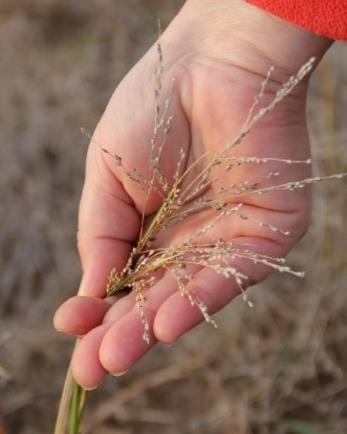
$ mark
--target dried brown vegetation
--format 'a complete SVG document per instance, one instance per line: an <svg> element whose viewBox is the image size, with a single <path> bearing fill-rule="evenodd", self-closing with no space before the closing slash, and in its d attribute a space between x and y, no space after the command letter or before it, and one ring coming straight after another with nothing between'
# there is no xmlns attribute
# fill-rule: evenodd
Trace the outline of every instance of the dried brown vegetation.
<svg viewBox="0 0 347 434"><path fill-rule="evenodd" d="M53 334L50 324L51 313L58 303L76 290L79 275L74 243L77 204L82 180L85 141L75 125L92 127L116 82L145 47L144 31L149 43L155 33L154 6L169 17L180 2L94 2L46 2L40 1L0 5L3 97L0 159L4 202L1 215L2 262L1 289L0 375L4 410L10 431L20 434L49 432L54 416L68 353L66 339ZM130 373L118 382L110 380L89 411L88 432L109 433L266 433L306 433L310 427L316 433L343 434L347 426L346 390L347 336L345 279L347 258L345 251L346 206L343 185L332 184L317 188L313 227L300 248L293 253L290 260L294 267L308 269L308 274L304 281L274 278L262 288L251 292L258 308L251 311L238 301L218 315L219 332L204 326L190 334L173 349L158 348ZM311 92L310 108L314 152L319 175L341 171L346 164L345 151L347 133L342 124L342 114L346 109L347 84L343 79L343 62L338 47L317 73ZM25 55L30 43L31 57Z"/></svg>

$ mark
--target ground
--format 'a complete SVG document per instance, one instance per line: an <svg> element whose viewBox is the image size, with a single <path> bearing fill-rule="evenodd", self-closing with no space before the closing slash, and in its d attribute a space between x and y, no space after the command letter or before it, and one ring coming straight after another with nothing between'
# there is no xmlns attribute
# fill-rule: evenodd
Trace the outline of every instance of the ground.
<svg viewBox="0 0 347 434"><path fill-rule="evenodd" d="M52 315L59 303L77 291L80 269L75 245L78 202L83 181L84 161L88 140L80 131L80 126L92 131L111 93L123 75L155 40L157 16L166 24L183 1L117 0L66 1L58 0L2 0L0 6L1 97L0 102L0 195L2 199L0 214L0 292L0 389L1 403L10 434L42 434L51 432L72 341L54 332L51 325ZM92 393L87 412L85 433L96 434L232 434L342 434L347 432L347 296L345 283L347 275L346 230L347 224L346 181L315 187L315 203L310 232L290 256L290 263L294 267L307 270L307 278L300 280L293 277L276 276L251 291L256 308L250 309L239 299L217 316L218 331L204 325L184 337L174 348L157 347L133 370L120 379L110 378L100 390ZM324 174L347 170L346 144L347 128L344 122L347 106L347 47L337 44L318 69L312 82L308 107L315 173Z"/></svg>

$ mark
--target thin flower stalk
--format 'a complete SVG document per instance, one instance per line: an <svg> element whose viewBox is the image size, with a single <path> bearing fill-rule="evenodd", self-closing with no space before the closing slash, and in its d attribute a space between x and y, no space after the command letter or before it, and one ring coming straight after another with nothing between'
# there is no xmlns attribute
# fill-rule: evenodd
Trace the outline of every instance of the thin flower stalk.
<svg viewBox="0 0 347 434"><path fill-rule="evenodd" d="M163 56L159 41L157 45L158 59L158 66L155 72L155 104L153 134L150 145L150 161L147 177L140 173L134 168L127 168L121 156L112 154L109 150L102 148L103 152L113 159L114 163L130 181L135 183L143 193L143 206L141 216L141 226L138 241L131 251L127 262L122 270L113 269L110 273L105 292L105 297L112 296L127 287L135 293L136 306L143 329L143 340L150 344L151 332L146 313L146 293L157 281L158 272L163 271L167 272L175 279L179 293L201 312L202 317L209 323L216 327L216 323L209 313L208 308L191 287L190 283L193 278L192 268L197 267L210 269L228 279L233 279L249 306L253 308L253 303L246 294L246 289L249 284L249 277L238 269L235 264L240 260L265 266L282 273L303 277L304 273L293 269L287 264L285 258L272 257L252 250L248 244L218 239L206 242L211 236L211 231L221 219L234 218L249 220L263 228L283 236L290 236L290 232L265 221L259 220L248 215L240 199L248 195L261 195L279 191L296 192L311 184L327 180L340 179L347 176L343 173L322 177L313 177L276 184L271 181L280 175L281 169L269 171L260 178L252 180L244 180L231 185L218 186L221 175L245 165L262 165L266 168L267 163L275 163L279 166L284 165L310 165L312 160L298 160L253 156L231 156L230 152L235 146L239 146L250 130L278 105L311 71L314 64L313 57L279 89L269 103L259 108L274 68L270 69L237 136L226 143L222 150L213 154L205 153L185 168L186 154L184 148L180 149L175 171L172 180L167 179L161 167L161 159L172 124L173 116L170 112L170 98L166 99L161 107L162 91ZM203 225L187 239L174 242L170 245L164 247L156 245L156 240L169 229L185 221L201 211L212 213L213 218ZM67 386L61 403L65 405L70 394L70 421L69 434L79 434L86 397L86 393L68 377ZM158 194L162 199L161 205L149 224L145 224L148 205L152 193ZM66 434L62 427L65 423L60 420L54 434ZM215 193L210 193L211 187Z"/></svg>

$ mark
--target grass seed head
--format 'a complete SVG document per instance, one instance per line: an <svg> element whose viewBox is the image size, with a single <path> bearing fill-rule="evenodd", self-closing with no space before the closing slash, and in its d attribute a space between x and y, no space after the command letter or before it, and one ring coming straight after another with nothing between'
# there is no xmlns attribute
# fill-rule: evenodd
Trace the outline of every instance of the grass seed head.
<svg viewBox="0 0 347 434"><path fill-rule="evenodd" d="M310 184L331 179L340 179L347 176L345 173L323 177L315 177L264 186L263 182L270 179L276 179L280 174L280 170L270 171L259 180L244 180L235 184L221 186L217 189L218 198L205 191L216 183L220 176L211 174L216 168L221 172L229 172L243 165L265 165L275 162L279 165L311 165L311 159L299 160L252 156L230 156L230 150L241 143L252 127L276 107L307 75L312 69L314 62L313 58L300 68L297 74L289 78L266 106L259 108L273 69L270 69L249 111L247 118L238 135L227 143L223 149L210 157L210 161L191 180L190 175L207 155L202 156L188 167L184 167L186 152L181 148L172 182L168 180L161 168L161 158L174 116L169 113L171 99L166 99L162 109L160 105L162 88L163 56L160 41L157 45L158 65L155 72L155 100L154 123L150 157L149 174L146 179L134 169L125 169L121 156L114 155L116 165L121 168L129 179L143 188L144 198L140 236L130 255L126 267L118 272L114 268L110 274L106 290L108 295L113 295L125 286L130 286L135 293L136 305L144 328L143 339L150 344L150 327L146 315L146 291L156 283L155 273L159 270L165 270L175 279L179 293L200 310L205 321L216 327L216 323L209 314L208 308L192 289L190 283L194 277L190 270L192 266L208 268L228 279L234 279L246 303L253 308L253 304L248 298L245 290L249 283L249 277L232 265L235 260L247 261L253 264L261 264L279 272L303 278L304 272L290 269L284 258L271 257L251 250L245 245L239 244L221 239L208 243L202 241L221 219L232 215L244 220L251 220L259 226L284 236L290 236L290 232L282 229L268 222L255 219L242 211L243 203L234 203L243 196L255 194L260 195L283 190L295 192L304 188ZM214 211L214 218L204 225L189 238L184 241L162 248L153 248L153 242L160 233L203 210ZM162 204L148 227L144 226L147 203L152 191L161 192ZM109 151L102 149L106 154L110 155Z"/></svg>

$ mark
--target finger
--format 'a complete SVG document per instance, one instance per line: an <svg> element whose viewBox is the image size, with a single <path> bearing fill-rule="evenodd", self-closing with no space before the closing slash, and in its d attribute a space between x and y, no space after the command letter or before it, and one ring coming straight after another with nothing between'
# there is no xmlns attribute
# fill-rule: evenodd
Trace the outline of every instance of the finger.
<svg viewBox="0 0 347 434"><path fill-rule="evenodd" d="M135 291L131 291L131 292L115 303L105 316L103 320L104 323L111 322L115 323L117 321L134 308L136 304L136 296ZM152 300L157 297L157 293L160 297L162 295L158 293L160 290L159 288L165 281L160 280L165 276L165 272L161 272L158 270L156 274L158 281L157 285L154 285L146 294L146 299ZM159 281L161 283L158 285Z"/></svg>
<svg viewBox="0 0 347 434"><path fill-rule="evenodd" d="M111 269L115 268L119 270L124 267L131 247L130 243L136 238L139 227L139 217L129 198L118 180L106 165L100 148L95 143L91 143L87 159L86 179L80 205L78 239L78 246L82 262L83 276L79 292L80 294L100 297L105 294L106 281Z"/></svg>
<svg viewBox="0 0 347 434"><path fill-rule="evenodd" d="M155 338L159 341L169 344L173 343L183 334L204 320L202 313L197 305L192 305L189 300L177 292L165 301L158 311L153 326ZM217 274L212 270L208 269L204 269L195 275L191 283L188 284L187 290L193 292L208 310L208 314L211 315L220 309L234 298L240 292L235 282Z"/></svg>
<svg viewBox="0 0 347 434"><path fill-rule="evenodd" d="M119 299L116 299L113 305L109 304L109 309L102 320L103 324L96 328L92 328L79 342L74 352L72 360L73 375L76 381L83 387L88 389L96 387L102 382L107 372L102 366L99 359L99 353L100 345L105 334L112 325L126 314L134 307L134 298L131 293ZM108 300L88 299L93 302L88 306L88 310L92 305L96 306L94 301L106 304ZM81 306L76 306L77 310Z"/></svg>
<svg viewBox="0 0 347 434"><path fill-rule="evenodd" d="M114 303L112 307L108 310L103 320L104 324L89 332L80 342L73 355L73 374L76 381L84 387L89 388L94 387L101 383L106 372L110 370L115 376L127 370L132 365L131 360L135 355L134 351L138 351L138 358L154 345L154 341L151 346L144 342L143 337L144 328L138 312L134 309L135 299L134 294L131 293ZM129 341L120 348L121 355L128 359L128 362L120 361L113 365L109 366L107 370L100 363L99 356L101 343L107 331L121 321L123 317L127 317L127 324L122 326L126 329L123 334ZM147 298L150 308L145 311L149 322L153 322L150 313L154 314L154 308L162 303L162 301L177 290L173 279L163 278L152 288L148 292ZM110 348L107 349L113 353L113 357L117 358L117 353L119 340L112 340ZM127 354L131 345L131 354Z"/></svg>
<svg viewBox="0 0 347 434"><path fill-rule="evenodd" d="M172 343L189 330L202 321L204 317L200 309L196 306L191 304L187 298L176 292L165 301L160 307L157 313L154 323L154 334L156 339L164 343ZM187 286L187 291L195 294L200 301L206 306L209 314L213 314L222 308L240 293L240 289L233 278L226 278L209 268L204 268L196 274ZM255 264L246 260L235 260L230 264L241 272L248 276L250 284L261 281L270 274L272 268L259 264ZM254 240L247 238L242 239L248 244L257 244L253 251L265 252L269 255L274 256L279 256L283 250L282 247L268 240Z"/></svg>
<svg viewBox="0 0 347 434"><path fill-rule="evenodd" d="M175 279L167 274L146 293L146 300L144 312L149 329L148 330L149 343L145 342L144 337L144 326L140 314L137 310L136 306L129 312L112 325L105 335L101 343L99 355L101 363L105 369L114 374L126 371L138 361L156 342L152 332L153 322L157 311L163 302L174 293L177 291L177 285ZM112 312L112 308L107 315L111 318Z"/></svg>
<svg viewBox="0 0 347 434"><path fill-rule="evenodd" d="M144 326L141 321L137 312L133 310L126 315L111 327L104 337L100 345L99 356L102 366L113 375L118 375L126 371L148 351L154 346L156 342L150 329L148 332L148 343L144 339ZM147 312L147 319L149 323L153 323L153 317L152 313Z"/></svg>
<svg viewBox="0 0 347 434"><path fill-rule="evenodd" d="M71 364L72 374L76 382L84 388L87 389L91 389L97 387L103 380L107 372L100 363L98 355L100 344L107 330L112 324L104 324L94 329L85 336L78 343L73 354Z"/></svg>
<svg viewBox="0 0 347 434"><path fill-rule="evenodd" d="M69 299L59 307L55 314L53 322L56 330L70 335L81 336L85 334L93 328L101 324L106 314L114 303L124 296L119 295L102 300L83 296L76 296Z"/></svg>
<svg viewBox="0 0 347 434"><path fill-rule="evenodd" d="M103 319L103 323L114 323L120 319L134 308L135 302L135 297L133 292L131 292L119 300L115 303L113 305L109 311L108 311Z"/></svg>
<svg viewBox="0 0 347 434"><path fill-rule="evenodd" d="M140 223L139 213L152 214L157 210L163 199L153 188L144 204L143 180L148 178L150 170L149 160L152 158L153 114L158 102L155 93L143 86L143 79L153 72L153 66L156 61L156 51L154 47L126 77L114 93L94 133L87 156L86 177L80 208L78 242L84 272L79 294L97 296L104 294L105 281L113 266L120 270L124 267L128 254L138 235ZM171 180L177 168L173 162L178 161L182 149L187 151L189 144L189 125L179 102L181 96L177 91L176 82L167 77L163 82L161 94L170 95L170 112L175 113L174 118L164 115L165 111L159 115L164 124L164 130L173 130L165 138L165 157L160 160L161 169L166 179ZM119 157L120 164L116 165L115 154Z"/></svg>

